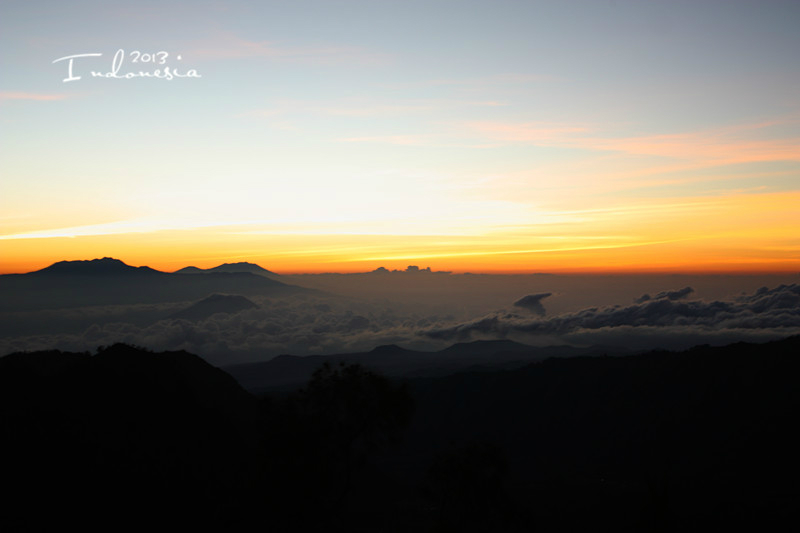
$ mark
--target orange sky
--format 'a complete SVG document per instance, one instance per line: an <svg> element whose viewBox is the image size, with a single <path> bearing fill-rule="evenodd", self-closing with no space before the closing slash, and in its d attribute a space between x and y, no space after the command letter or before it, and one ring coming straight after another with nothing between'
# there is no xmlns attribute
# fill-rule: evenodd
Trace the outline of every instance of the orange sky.
<svg viewBox="0 0 800 533"><path fill-rule="evenodd" d="M796 222L800 219L800 193L734 195L724 198L692 198L674 202L662 200L641 201L634 207L609 208L558 214L555 222L500 229L476 235L407 235L319 234L243 226L136 232L130 230L91 235L91 229L76 229L73 237L20 236L0 240L3 256L3 273L23 272L42 268L56 261L112 256L136 266L145 265L168 271L191 265L207 268L226 262L249 261L279 273L368 271L380 267L403 269L409 265L459 272L785 272L800 270L800 249Z"/></svg>
<svg viewBox="0 0 800 533"><path fill-rule="evenodd" d="M800 40L798 3L718 2L527 2L429 2L226 2L223 10L216 3L154 2L134 17L114 4L80 1L39 6L30 2L0 10L0 50L0 88L0 273L37 270L57 261L111 257L168 271L191 265L205 267L245 260L278 272L349 272L414 265L457 272L800 272ZM95 77L91 71L107 72L120 53L122 70L195 69L200 77L167 80L150 77ZM89 53L75 61L73 77L61 57ZM144 51L124 47L148 47L150 62L132 63Z"/></svg>

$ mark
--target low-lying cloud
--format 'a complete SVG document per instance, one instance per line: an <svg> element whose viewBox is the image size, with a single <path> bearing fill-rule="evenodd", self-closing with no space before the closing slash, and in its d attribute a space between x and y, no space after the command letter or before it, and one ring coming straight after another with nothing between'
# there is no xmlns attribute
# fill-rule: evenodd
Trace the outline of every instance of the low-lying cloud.
<svg viewBox="0 0 800 533"><path fill-rule="evenodd" d="M694 292L694 288L686 286L682 289L671 291L663 291L652 297L647 293L636 299L634 303L643 303L652 300L661 300L665 299L673 301L684 299Z"/></svg>
<svg viewBox="0 0 800 533"><path fill-rule="evenodd" d="M6 333L0 340L0 354L47 349L93 351L99 346L122 342L159 350L186 350L203 356L214 364L226 364L251 360L262 360L285 353L300 355L367 351L378 345L400 343L409 348L434 349L443 345L416 333L422 328L442 325L454 321L452 316L429 314L385 303L379 304L334 297L297 296L278 299L253 299L260 307L232 313L219 313L200 319L190 319L173 316L177 310L174 305L165 305L152 309L154 319L146 323L141 319L136 323L114 318L126 316L115 309L108 309L111 320L85 323L83 327L66 328L80 324L79 318L100 318L100 309L90 313L81 313L75 310L42 312L51 327L36 334L13 336ZM25 319L32 322L34 313L25 313Z"/></svg>
<svg viewBox="0 0 800 533"><path fill-rule="evenodd" d="M140 306L128 311L115 307L104 322L99 310L48 311L42 319L53 327L34 333L5 333L0 339L0 353L49 349L93 351L97 346L125 342L157 350L185 350L197 353L217 365L264 359L287 353L301 355L367 351L379 345L397 344L410 349L435 350L457 342L491 339L508 339L534 345L606 346L611 350L683 349L699 344L722 344L738 341L765 341L800 333L800 285L794 284L762 289L731 300L688 299L693 292L690 287L639 297L631 304L593 307L546 317L542 301L552 293L533 293L513 301L508 310L499 310L469 319L455 310L450 314L429 312L420 307L402 307L389 301L373 302L345 298L297 296L279 299L255 299L259 307L231 314L219 313L197 321L171 317L177 310L174 305ZM33 320L28 312L24 320Z"/></svg>
<svg viewBox="0 0 800 533"><path fill-rule="evenodd" d="M640 297L632 305L589 308L548 318L532 318L513 312L499 312L474 320L441 328L431 328L423 333L431 339L463 342L477 339L504 338L531 342L546 339L584 345L597 344L641 349L663 347L678 348L700 343L732 342L738 340L762 340L800 333L800 285L792 284L771 289L761 288L751 295L743 296L733 301L709 301L684 299L694 291L689 287L674 291L665 291L653 297Z"/></svg>
<svg viewBox="0 0 800 533"><path fill-rule="evenodd" d="M513 305L527 310L537 315L543 316L547 313L541 301L545 298L550 297L553 293L541 293L528 295L516 301Z"/></svg>

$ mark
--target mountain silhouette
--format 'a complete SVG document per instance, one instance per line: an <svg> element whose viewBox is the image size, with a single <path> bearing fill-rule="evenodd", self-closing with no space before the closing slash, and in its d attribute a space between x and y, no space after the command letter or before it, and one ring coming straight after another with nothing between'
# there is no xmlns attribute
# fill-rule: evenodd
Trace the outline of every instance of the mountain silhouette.
<svg viewBox="0 0 800 533"><path fill-rule="evenodd" d="M190 274L203 273L207 271L194 266L193 266L190 266L179 269L173 273L177 274Z"/></svg>
<svg viewBox="0 0 800 533"><path fill-rule="evenodd" d="M378 346L369 351L368 353L374 356L402 356L408 354L420 353L412 350L406 349L394 344L389 345L384 345Z"/></svg>
<svg viewBox="0 0 800 533"><path fill-rule="evenodd" d="M700 346L681 352L658 351L628 356L553 358L513 370L490 372L468 372L410 381L418 410L406 437L406 455L395 467L409 474L427 462L420 458L457 443L488 442L503 452L512 468L519 502L529 502L536 526L525 531L648 531L773 530L795 517L800 438L795 426L800 407L800 392L796 377L800 371L800 336L762 344L738 343L720 347Z"/></svg>
<svg viewBox="0 0 800 533"><path fill-rule="evenodd" d="M799 409L800 336L762 344L738 343L720 347L700 346L681 352L655 351L637 355L551 358L511 369L460 371L446 375L396 381L373 376L357 365L336 365L334 357L313 358L277 357L271 369L294 368L298 360L335 363L319 370L301 391L256 399L222 371L183 351L156 353L122 344L100 349L96 355L55 351L13 354L0 358L0 436L5 494L0 530L49 531L75 521L85 530L107 531L124 518L126 526L235 531L260 527L275 531L707 531L726 530L779 531L796 518L797 479L800 474L800 438L795 426ZM413 400L414 412L399 441L391 437L392 421L405 402L392 401L392 389ZM356 355L377 361L416 357L422 353L390 345ZM492 344L465 344L426 354L491 352ZM364 426L374 430L356 446L345 446ZM495 348L514 351L519 346L495 344Z"/></svg>
<svg viewBox="0 0 800 533"><path fill-rule="evenodd" d="M261 267L259 265L247 262L238 262L236 263L227 263L208 269L202 269L192 266L185 267L175 272L175 273L186 274L197 274L204 273L225 272L231 273L244 272L268 276L277 276L279 275Z"/></svg>
<svg viewBox="0 0 800 533"><path fill-rule="evenodd" d="M231 504L227 490L237 484L256 443L257 402L228 375L194 355L184 352L153 353L125 345L114 345L94 355L56 351L12 354L0 359L0 439L3 443L3 483L12 490L6 495L0 526L9 531L41 531L55 529L67 523L82 523L82 530L106 530L122 516L139 526L158 520L162 523L199 525L217 520Z"/></svg>
<svg viewBox="0 0 800 533"><path fill-rule="evenodd" d="M439 352L442 355L458 357L463 357L467 355L491 355L500 353L527 352L531 352L531 346L508 340L481 340L477 341L462 343L457 343Z"/></svg>
<svg viewBox="0 0 800 533"><path fill-rule="evenodd" d="M259 306L243 296L234 295L213 294L206 298L171 316L173 318L192 320L199 320L207 318L217 313L234 314L243 310L257 308Z"/></svg>
<svg viewBox="0 0 800 533"><path fill-rule="evenodd" d="M61 261L41 270L26 274L14 274L0 275L0 292L5 296L0 302L0 311L22 311L76 307L96 305L113 305L170 302L196 301L215 293L269 296L283 296L302 293L309 294L317 292L312 290L286 284L252 272L208 272L201 276L197 275L161 272L148 267L132 267L117 259L105 258L88 261Z"/></svg>
<svg viewBox="0 0 800 533"><path fill-rule="evenodd" d="M31 274L75 275L98 276L144 274L163 274L163 272L158 271L146 266L138 267L129 266L120 260L108 257L100 259L68 261L60 261Z"/></svg>
<svg viewBox="0 0 800 533"><path fill-rule="evenodd" d="M326 355L297 356L293 355L281 355L268 361L225 366L224 370L230 373L248 390L255 392L295 388L308 380L314 370L326 361L336 364L340 362L357 363L371 370L393 377L413 377L449 375L459 371L516 368L552 357L565 357L602 354L604 350L600 347L578 348L567 346L534 347L506 340L459 343L439 351L429 352L406 349L396 345L383 345L366 352Z"/></svg>

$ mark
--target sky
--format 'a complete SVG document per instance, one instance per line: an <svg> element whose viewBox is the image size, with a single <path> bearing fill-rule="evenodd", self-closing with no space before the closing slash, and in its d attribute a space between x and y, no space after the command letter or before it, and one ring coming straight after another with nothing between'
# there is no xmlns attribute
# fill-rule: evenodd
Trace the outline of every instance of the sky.
<svg viewBox="0 0 800 533"><path fill-rule="evenodd" d="M3 0L0 4L0 273L27 272L58 261L110 256L164 270L248 260L277 272L352 272L417 265L458 272L794 272L800 268L800 1L479 1L59 2Z"/></svg>

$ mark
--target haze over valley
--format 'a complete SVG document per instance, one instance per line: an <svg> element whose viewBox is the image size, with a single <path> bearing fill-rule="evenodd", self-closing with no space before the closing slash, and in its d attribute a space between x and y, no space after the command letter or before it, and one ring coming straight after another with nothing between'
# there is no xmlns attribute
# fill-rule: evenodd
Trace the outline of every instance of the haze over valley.
<svg viewBox="0 0 800 533"><path fill-rule="evenodd" d="M281 275L250 263L227 264L203 271L184 268L173 273L128 265L118 259L107 258L82 261L64 261L33 273L0 276L0 288L6 296L1 307L0 346L2 353L49 349L92 351L99 346L124 342L159 350L188 350L219 366L266 360L282 354L304 355L367 352L379 346L393 344L408 349L434 352L454 344L482 340L507 340L538 347L565 345L580 348L598 347L626 352L660 348L683 349L698 344L773 340L800 332L798 276L786 275L520 275L455 274L418 268L350 274Z"/></svg>

